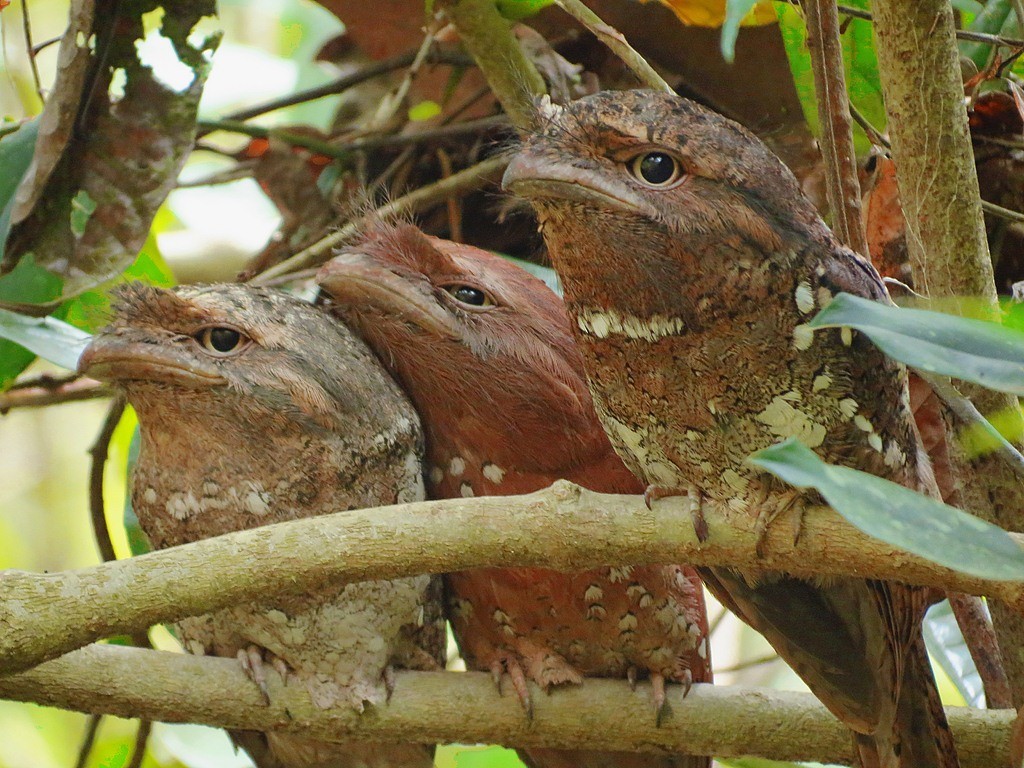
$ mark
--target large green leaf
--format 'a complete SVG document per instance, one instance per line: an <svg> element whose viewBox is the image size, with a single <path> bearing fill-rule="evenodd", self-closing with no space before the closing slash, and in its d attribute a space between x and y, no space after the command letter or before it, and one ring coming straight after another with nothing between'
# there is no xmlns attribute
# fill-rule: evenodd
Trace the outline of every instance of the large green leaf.
<svg viewBox="0 0 1024 768"><path fill-rule="evenodd" d="M35 354L72 371L76 368L78 359L91 338L89 334L71 325L53 317L35 318L0 309L0 336L14 342Z"/></svg>
<svg viewBox="0 0 1024 768"><path fill-rule="evenodd" d="M775 8L794 83L806 122L815 135L819 134L818 112L809 52L806 43L806 29L802 13L796 6L783 2L775 2Z"/></svg>
<svg viewBox="0 0 1024 768"><path fill-rule="evenodd" d="M1024 580L1024 552L1005 531L985 521L933 499L868 473L825 463L811 450L797 440L791 439L753 454L747 461L798 488L816 488L833 509L865 534L949 568L979 577L997 580Z"/></svg>
<svg viewBox="0 0 1024 768"><path fill-rule="evenodd" d="M886 354L912 367L925 371L973 382L992 389L1024 395L1024 334L997 324L919 309L898 308L840 292L831 303L809 322L810 327L817 329L841 326L847 326L863 332Z"/></svg>
<svg viewBox="0 0 1024 768"><path fill-rule="evenodd" d="M0 278L0 301L28 304L52 300L60 295L62 287L62 281L51 273L35 264L33 256L27 253L18 263L13 270ZM3 391L37 356L32 352L10 341L0 338L0 391ZM0 337L5 335L0 331Z"/></svg>
<svg viewBox="0 0 1024 768"><path fill-rule="evenodd" d="M3 259L6 241L10 226L10 221L15 193L32 159L38 134L38 118L24 124L16 131L0 139L0 262Z"/></svg>
<svg viewBox="0 0 1024 768"><path fill-rule="evenodd" d="M884 132L887 120L883 99L877 61L873 24L866 20L853 18L849 21L841 38L849 99L854 105L874 127ZM872 143L855 122L854 127L855 145L858 153L867 153ZM870 10L868 0L851 0L848 4L863 10Z"/></svg>

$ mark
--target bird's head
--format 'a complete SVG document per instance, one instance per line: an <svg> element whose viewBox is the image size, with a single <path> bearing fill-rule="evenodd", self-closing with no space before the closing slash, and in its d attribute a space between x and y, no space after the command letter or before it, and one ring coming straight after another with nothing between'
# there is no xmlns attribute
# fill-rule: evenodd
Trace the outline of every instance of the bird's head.
<svg viewBox="0 0 1024 768"><path fill-rule="evenodd" d="M300 429L343 430L355 416L362 422L380 397L396 397L395 388L363 344L331 317L307 303L275 291L233 284L165 289L129 283L116 291L111 324L96 335L81 357L79 372L118 385L138 412L143 425L211 425L228 422L240 429L265 430Z"/></svg>
<svg viewBox="0 0 1024 768"><path fill-rule="evenodd" d="M503 438L514 444L516 434L532 440L561 440L566 430L588 422L593 412L581 361L562 302L543 282L503 258L475 248L429 237L412 225L377 224L357 243L347 248L321 270L317 281L331 298L332 309L367 341L413 400L424 419L428 434L462 442Z"/></svg>

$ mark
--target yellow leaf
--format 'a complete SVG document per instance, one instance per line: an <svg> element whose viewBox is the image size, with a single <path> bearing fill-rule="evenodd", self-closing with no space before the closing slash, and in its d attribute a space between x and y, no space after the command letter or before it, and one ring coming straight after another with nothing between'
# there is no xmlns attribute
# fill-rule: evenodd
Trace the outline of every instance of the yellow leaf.
<svg viewBox="0 0 1024 768"><path fill-rule="evenodd" d="M725 0L659 0L671 9L683 23L696 26L715 27L721 26L725 17ZM759 2L743 20L741 24L745 26L755 26L777 23L777 17L771 2Z"/></svg>

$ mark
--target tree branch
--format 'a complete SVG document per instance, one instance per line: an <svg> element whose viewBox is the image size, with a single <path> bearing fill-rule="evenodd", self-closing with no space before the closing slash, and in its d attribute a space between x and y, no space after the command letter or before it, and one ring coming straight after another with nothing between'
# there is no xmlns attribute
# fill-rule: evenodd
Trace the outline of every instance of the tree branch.
<svg viewBox="0 0 1024 768"><path fill-rule="evenodd" d="M805 693L696 684L684 699L681 686L668 686L668 711L659 728L655 721L649 685L641 683L633 692L626 681L590 678L581 686L561 687L547 697L534 690L535 716L528 721L514 695L499 696L489 673L399 672L390 704L359 715L350 708L317 709L300 680L293 679L284 687L275 672L268 670L269 706L233 659L194 656L116 646L91 646L17 675L0 678L0 696L81 711L145 717L168 722L199 722L219 727L298 732L326 740L388 740L430 743L475 742L525 746L708 753L724 757L756 754L775 759L848 763L851 759L849 733L813 696ZM986 711L959 707L947 709L963 768L1008 764L1008 742L1014 711Z"/></svg>
<svg viewBox="0 0 1024 768"><path fill-rule="evenodd" d="M951 7L948 0L876 0L872 3L879 65L898 180L916 289L932 298L949 297L959 301L964 311L998 319L999 311L979 196L979 189L967 118ZM964 508L1008 530L1024 530L1024 485L1011 466L991 455L972 460L963 453L959 440L949 440ZM991 610L1017 706L1024 705L1024 618L1014 608L994 603ZM976 403L981 413L1017 413L1017 423L1007 427L1018 434L1024 426L1017 398L965 385L964 394Z"/></svg>
<svg viewBox="0 0 1024 768"><path fill-rule="evenodd" d="M807 44L810 54L821 127L821 146L825 165L828 199L837 235L845 245L867 257L869 253L861 211L861 192L859 184L849 102L845 80L838 13L833 0L805 0L803 6L806 16Z"/></svg>
<svg viewBox="0 0 1024 768"><path fill-rule="evenodd" d="M801 577L837 573L941 586L961 592L994 596L1024 611L1024 583L990 581L955 572L863 535L829 509L808 503L795 503L787 514L805 514L799 542L793 543L792 527L779 521L770 527L759 558L757 531L741 528L726 506L707 501L703 507L711 537L701 545L693 532L689 502L683 498L661 499L649 510L639 496L597 494L561 480L549 488L523 496L439 500L352 511L250 529L120 561L78 570L44 574L9 571L0 573L0 671L16 672L109 635L138 632L158 622L173 621L271 594L304 591L329 581L349 582L493 566L531 566L577 571L600 566L684 562L696 565L739 565L788 572Z"/></svg>
<svg viewBox="0 0 1024 768"><path fill-rule="evenodd" d="M487 182L500 176L508 162L508 157L492 157L427 186L422 187L378 208L371 216L386 218L416 213L464 192L482 187ZM249 282L255 285L265 285L287 274L321 264L329 258L332 250L356 235L363 224L363 218L349 222L334 232L283 261L254 276Z"/></svg>
<svg viewBox="0 0 1024 768"><path fill-rule="evenodd" d="M533 120L532 99L546 92L545 83L533 63L528 59L511 31L511 23L501 16L493 0L457 0L446 7L446 13L458 31L463 44L476 61L506 113L518 128L530 126Z"/></svg>

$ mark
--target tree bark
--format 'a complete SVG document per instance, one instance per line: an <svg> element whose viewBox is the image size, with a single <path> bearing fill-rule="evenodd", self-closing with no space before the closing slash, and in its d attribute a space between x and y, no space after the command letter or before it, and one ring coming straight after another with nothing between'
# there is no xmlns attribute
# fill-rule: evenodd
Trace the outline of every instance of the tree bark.
<svg viewBox="0 0 1024 768"><path fill-rule="evenodd" d="M774 759L848 763L852 759L849 732L809 693L696 684L684 698L682 686L670 685L667 690L667 713L657 725L648 684L641 682L633 692L626 681L588 678L582 686L559 687L547 697L534 687L535 714L528 721L515 695L500 696L489 673L399 672L393 697L385 707L369 709L361 716L349 707L317 709L301 682L293 679L284 687L275 671L268 670L269 705L234 660L102 645L80 650L21 674L0 679L0 696L77 710L174 722L197 722L220 727L263 730L283 729L327 740L361 739L432 743L473 742L511 745L664 752L713 753L721 758L755 754ZM947 710L963 768L1006 765L1013 710L987 711L956 707Z"/></svg>
<svg viewBox="0 0 1024 768"><path fill-rule="evenodd" d="M948 0L874 0L873 7L880 75L882 82L916 289L932 298L952 299L962 312L997 319L999 314L968 125L951 7ZM991 454L972 460L961 451L961 443L950 428L950 441L964 508L1008 530L1024 530L1024 483L1016 472ZM1004 660L1017 706L1024 705L1024 617L1008 607L994 602L992 610ZM1014 413L1019 435L1022 418L1017 398L964 385L963 391L985 413Z"/></svg>
<svg viewBox="0 0 1024 768"><path fill-rule="evenodd" d="M1024 611L1024 583L987 581L945 568L863 535L828 508L804 502L795 503L787 514L804 516L799 542L793 542L792 527L783 521L770 526L758 556L759 535L752 526L742 529L729 509L707 500L703 508L709 531L708 541L697 542L687 499L677 497L659 500L649 510L640 496L597 494L563 480L549 488L523 496L439 500L344 512L251 529L85 569L47 574L0 571L0 673L19 671L107 636L139 632L156 623L196 615L272 594L301 591L328 581L357 581L494 566L531 566L573 571L602 566L684 562L696 565L732 565L788 572L805 578L823 574L844 574L947 587L960 592L995 596Z"/></svg>

